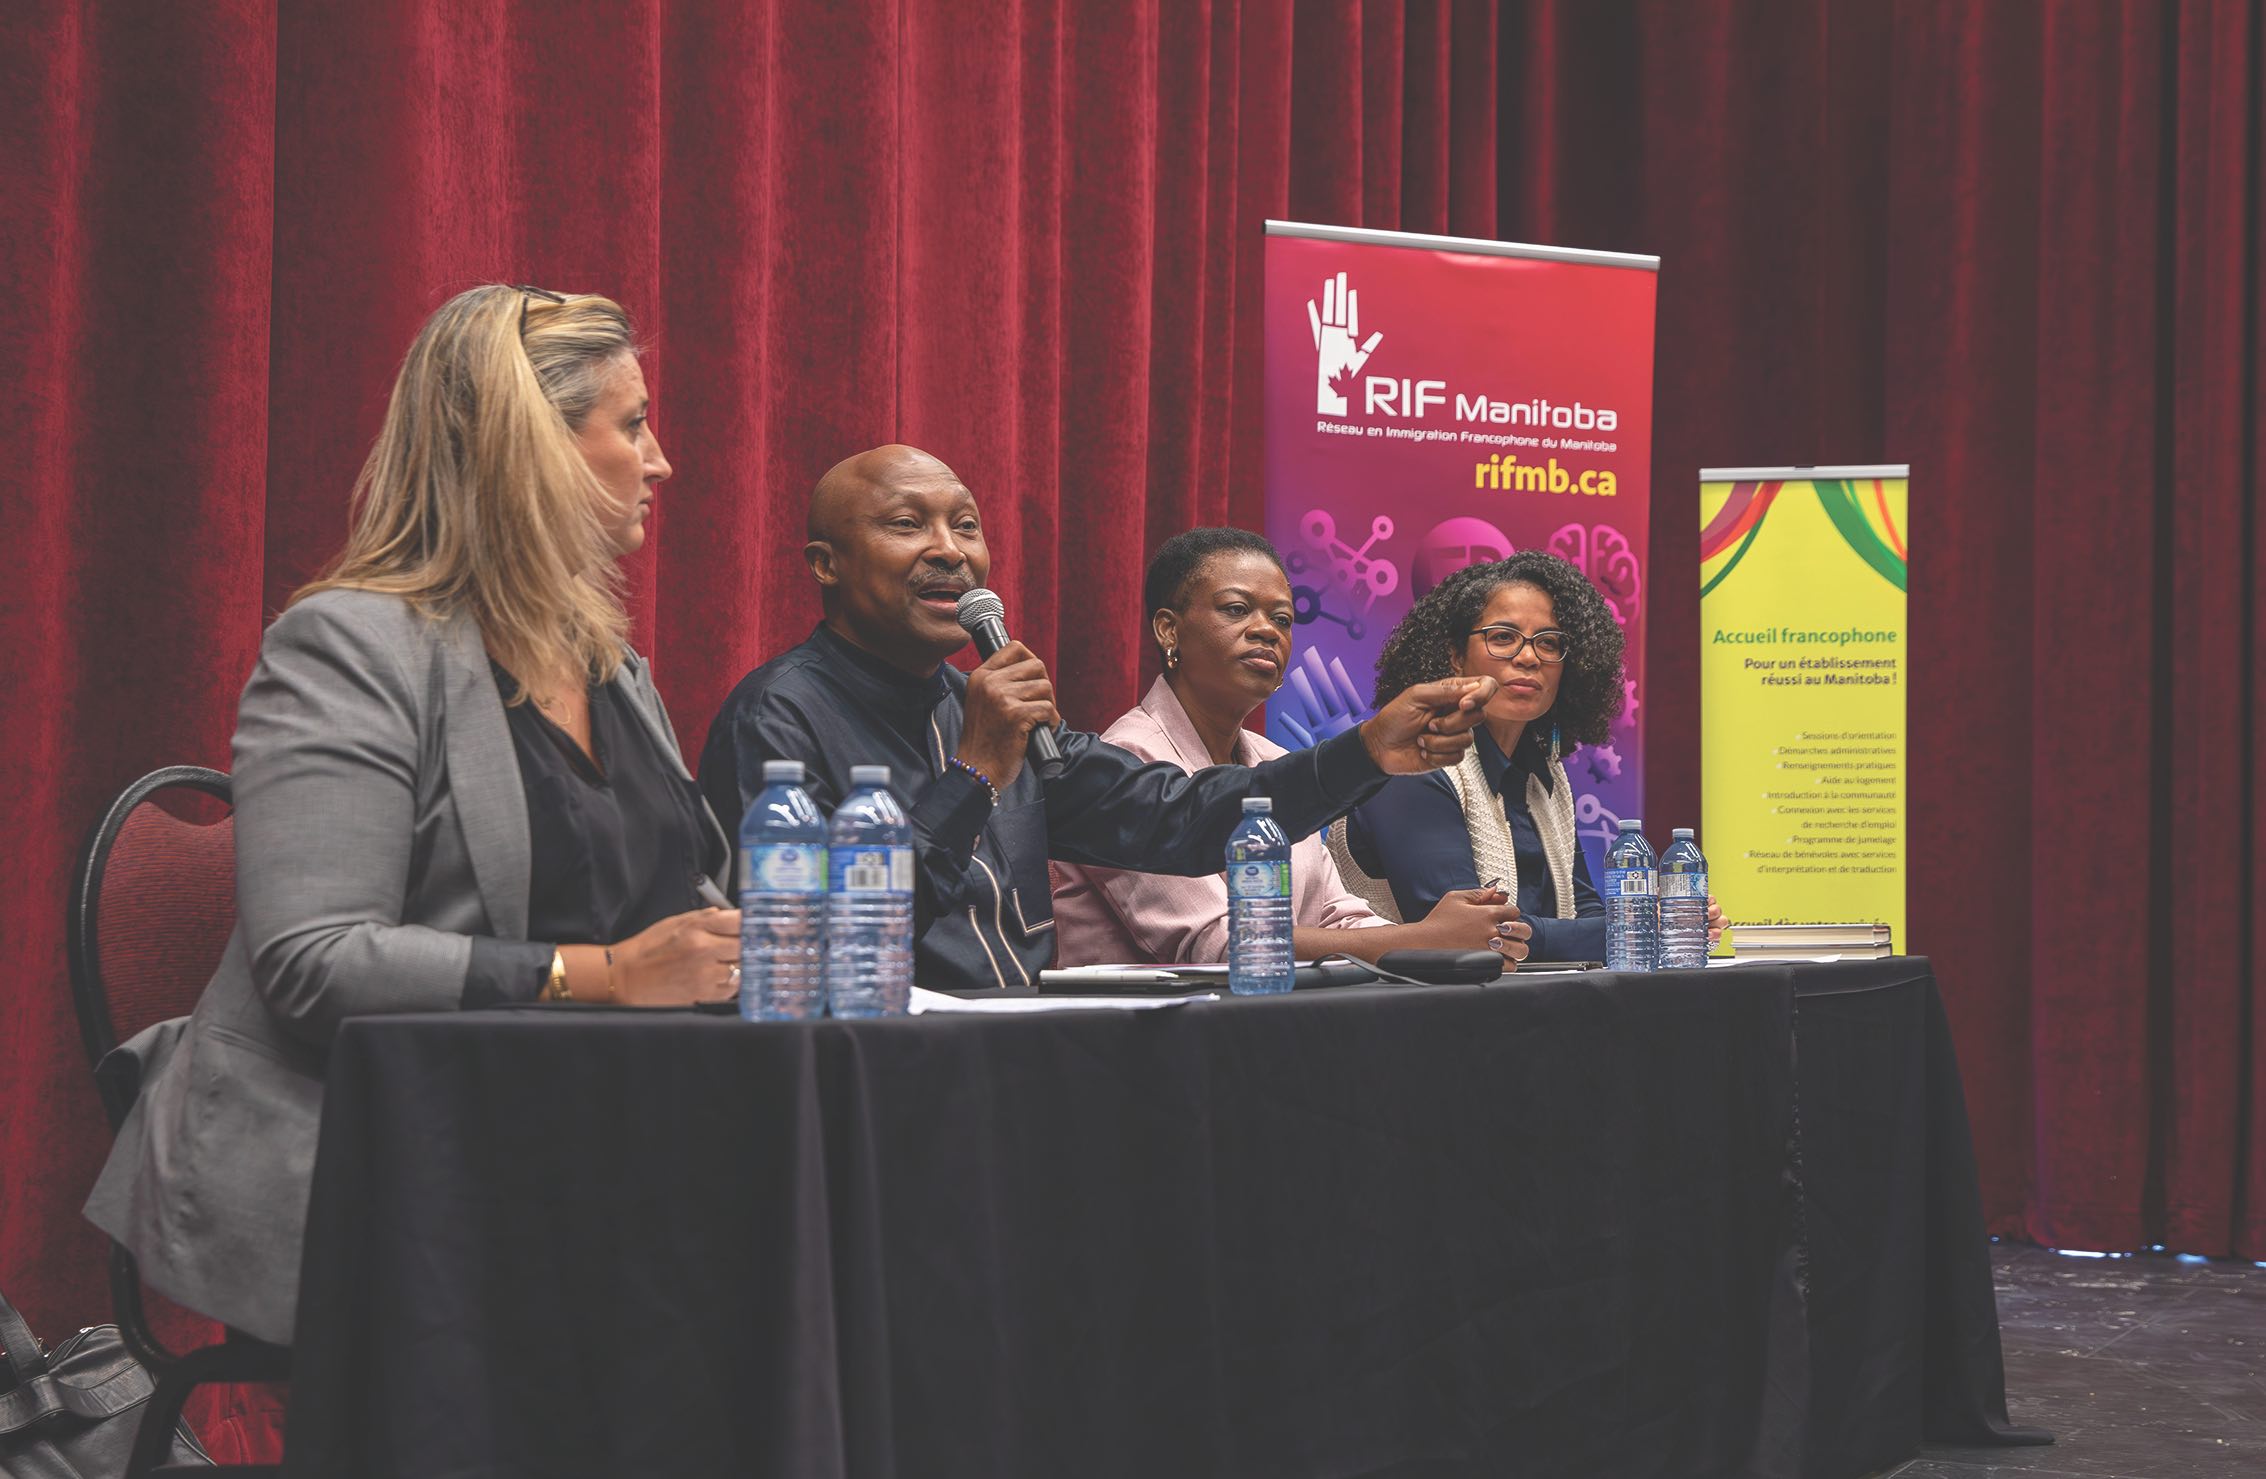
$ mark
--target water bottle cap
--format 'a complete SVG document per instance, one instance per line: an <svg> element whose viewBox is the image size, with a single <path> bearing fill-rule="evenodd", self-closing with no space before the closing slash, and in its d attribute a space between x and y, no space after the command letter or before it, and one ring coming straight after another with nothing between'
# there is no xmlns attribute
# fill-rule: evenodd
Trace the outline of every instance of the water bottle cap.
<svg viewBox="0 0 2266 1479"><path fill-rule="evenodd" d="M768 760L763 763L763 779L767 784L778 783L801 784L805 778L805 767L803 762L796 760Z"/></svg>
<svg viewBox="0 0 2266 1479"><path fill-rule="evenodd" d="M1695 840L1695 831L1691 828L1675 828L1672 833L1672 840Z"/></svg>
<svg viewBox="0 0 2266 1479"><path fill-rule="evenodd" d="M1272 798L1264 796L1245 797L1242 803L1243 814L1272 814Z"/></svg>
<svg viewBox="0 0 2266 1479"><path fill-rule="evenodd" d="M887 765L855 765L851 768L850 779L852 786L877 786L887 788L891 783L891 771Z"/></svg>
<svg viewBox="0 0 2266 1479"><path fill-rule="evenodd" d="M1619 821L1619 831L1624 832L1641 831L1642 824L1640 819L1632 818L1624 818Z"/></svg>

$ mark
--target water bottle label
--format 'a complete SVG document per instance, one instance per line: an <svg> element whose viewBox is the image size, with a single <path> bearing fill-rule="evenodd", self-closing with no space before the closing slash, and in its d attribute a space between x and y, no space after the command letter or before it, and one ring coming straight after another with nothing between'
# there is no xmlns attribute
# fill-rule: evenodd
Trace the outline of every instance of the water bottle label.
<svg viewBox="0 0 2266 1479"><path fill-rule="evenodd" d="M789 893L822 893L825 888L825 848L796 843L756 845L743 848L743 887L762 892Z"/></svg>
<svg viewBox="0 0 2266 1479"><path fill-rule="evenodd" d="M830 862L830 885L833 892L843 892L912 894L914 879L914 855L910 846L838 848L832 852Z"/></svg>
<svg viewBox="0 0 2266 1479"><path fill-rule="evenodd" d="M1605 886L1602 897L1650 897L1656 893L1653 871L1646 869L1610 868L1605 871Z"/></svg>
<svg viewBox="0 0 2266 1479"><path fill-rule="evenodd" d="M1287 899L1291 896L1290 881L1290 866L1288 862L1247 861L1230 864L1227 870L1228 891L1232 899L1243 900Z"/></svg>
<svg viewBox="0 0 2266 1479"><path fill-rule="evenodd" d="M1659 894L1662 899L1704 899L1706 895L1706 875L1697 873L1662 873L1658 879Z"/></svg>

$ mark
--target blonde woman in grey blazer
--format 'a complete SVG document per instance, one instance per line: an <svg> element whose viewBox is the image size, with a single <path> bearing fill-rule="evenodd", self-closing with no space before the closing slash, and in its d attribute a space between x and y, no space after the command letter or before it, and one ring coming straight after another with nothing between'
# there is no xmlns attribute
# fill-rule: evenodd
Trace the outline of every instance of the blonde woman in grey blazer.
<svg viewBox="0 0 2266 1479"><path fill-rule="evenodd" d="M645 663L628 648L615 561L640 545L656 489L671 471L646 420L646 393L626 315L605 299L488 285L457 296L427 322L405 360L380 436L357 484L354 528L344 553L272 624L242 699L233 747L238 925L194 1014L147 1030L118 1051L140 1070L140 1092L87 1205L88 1216L135 1252L147 1281L177 1300L263 1340L289 1342L329 1040L346 1017L533 1000L674 1004L729 998L736 985L737 915L698 905L689 869L660 866L675 851L715 878L726 873L727 839L693 788ZM621 938L528 939L536 917L622 921ZM583 786L560 820L537 808L545 847L531 848L530 793L552 796ZM608 865L561 871L553 854L579 845Z"/></svg>

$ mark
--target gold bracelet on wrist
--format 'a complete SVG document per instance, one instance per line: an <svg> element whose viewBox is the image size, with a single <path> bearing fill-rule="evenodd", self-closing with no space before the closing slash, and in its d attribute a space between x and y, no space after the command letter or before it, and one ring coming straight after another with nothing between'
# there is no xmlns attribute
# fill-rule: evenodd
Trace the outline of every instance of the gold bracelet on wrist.
<svg viewBox="0 0 2266 1479"><path fill-rule="evenodd" d="M548 977L541 999L548 1003L561 1003L574 1000L567 976L567 968L563 950L554 949Z"/></svg>

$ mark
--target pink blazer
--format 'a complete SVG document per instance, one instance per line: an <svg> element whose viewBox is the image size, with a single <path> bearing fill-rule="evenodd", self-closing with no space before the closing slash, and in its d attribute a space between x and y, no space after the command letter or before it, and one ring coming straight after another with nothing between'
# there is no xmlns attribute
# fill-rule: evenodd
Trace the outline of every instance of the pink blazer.
<svg viewBox="0 0 2266 1479"><path fill-rule="evenodd" d="M1060 966L1112 963L1219 963L1227 954L1227 902L1224 874L1182 877L1056 863L1050 864ZM1176 763L1191 774L1213 763L1177 696L1160 676L1139 705L1120 717L1101 738L1148 761ZM1388 924L1347 889L1319 833L1293 844L1294 921L1299 927L1356 928ZM1259 734L1244 730L1239 739L1235 762L1252 766L1286 752Z"/></svg>

